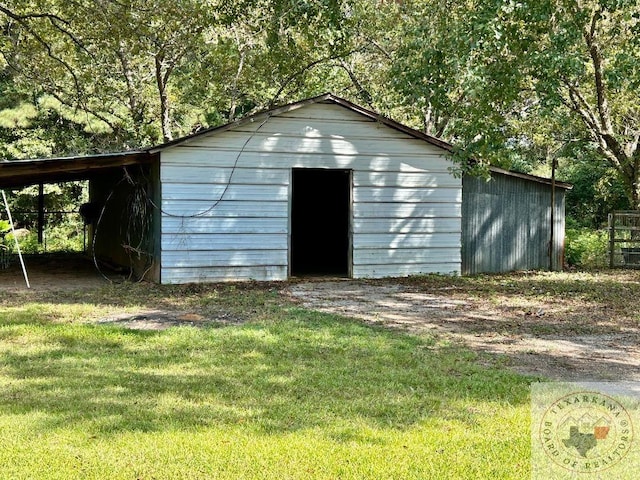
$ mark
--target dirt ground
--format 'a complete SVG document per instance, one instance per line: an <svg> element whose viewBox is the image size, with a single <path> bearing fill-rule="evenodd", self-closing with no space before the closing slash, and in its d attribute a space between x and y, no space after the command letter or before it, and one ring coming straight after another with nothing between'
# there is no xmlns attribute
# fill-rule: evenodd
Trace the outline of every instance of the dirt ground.
<svg viewBox="0 0 640 480"><path fill-rule="evenodd" d="M446 282L438 287L397 280L371 281L336 280L328 281L315 280L276 284L284 297L305 307L360 319L369 323L406 331L436 335L441 341L457 343L489 355L481 357L520 372L560 380L640 380L640 320L633 292L624 294L622 303L630 304L620 312L615 302L580 301L579 297L559 294L522 296L520 288L512 296L502 291L490 295L472 291L456 282ZM33 291L77 290L97 288L124 279L120 273L106 270L99 274L90 259L80 256L53 256L27 258L28 272ZM136 329L162 329L180 325L201 326L211 322L237 324L243 320L228 312L219 312L215 319L197 311L148 310L100 319ZM0 270L0 291L26 290L19 264L15 263L7 270ZM628 278L629 283L639 284L640 276ZM623 289L626 280L618 283Z"/></svg>
<svg viewBox="0 0 640 480"><path fill-rule="evenodd" d="M60 254L31 255L24 256L24 260L28 279L32 290L37 291L62 289L67 290L94 288L107 284L111 281L121 281L125 278L122 274L109 269L103 265L101 272L97 270L91 258L80 254ZM7 291L23 291L27 288L22 268L16 255L7 269L0 269L0 290Z"/></svg>
<svg viewBox="0 0 640 480"><path fill-rule="evenodd" d="M586 304L582 306L593 313L591 325L576 325L574 321L582 308L560 298L551 297L544 303L524 303L521 297L500 299L500 305L465 294L463 290L450 287L441 292L428 292L409 284L388 282L328 281L296 284L289 286L289 294L307 308L358 318L370 323L412 332L434 334L443 339L462 344L476 351L488 353L493 360L521 373L538 375L557 380L575 381L600 380L640 380L640 329L636 326L616 323L606 324L607 312L597 312L596 307Z"/></svg>

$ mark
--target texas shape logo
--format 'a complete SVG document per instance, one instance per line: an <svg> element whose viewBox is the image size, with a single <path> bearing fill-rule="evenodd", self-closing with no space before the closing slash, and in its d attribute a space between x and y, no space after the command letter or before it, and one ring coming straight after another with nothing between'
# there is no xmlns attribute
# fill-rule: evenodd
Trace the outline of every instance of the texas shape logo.
<svg viewBox="0 0 640 480"><path fill-rule="evenodd" d="M633 432L631 418L628 413L618 401L607 395L597 392L580 391L566 395L554 401L546 411L540 423L539 438L546 455L563 468L577 472L585 473L606 470L624 458L629 450L633 439Z"/></svg>

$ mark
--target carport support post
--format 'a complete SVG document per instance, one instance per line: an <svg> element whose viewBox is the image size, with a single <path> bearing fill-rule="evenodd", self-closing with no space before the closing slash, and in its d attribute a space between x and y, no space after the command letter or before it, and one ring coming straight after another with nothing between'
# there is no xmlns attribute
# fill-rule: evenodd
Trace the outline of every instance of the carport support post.
<svg viewBox="0 0 640 480"><path fill-rule="evenodd" d="M44 188L43 183L39 183L38 204L38 226L37 224L38 233L37 231L38 244L43 244L44 218Z"/></svg>

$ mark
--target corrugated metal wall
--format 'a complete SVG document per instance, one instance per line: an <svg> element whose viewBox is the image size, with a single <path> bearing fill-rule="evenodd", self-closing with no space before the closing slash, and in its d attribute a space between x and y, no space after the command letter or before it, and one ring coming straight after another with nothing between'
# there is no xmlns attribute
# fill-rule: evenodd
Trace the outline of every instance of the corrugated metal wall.
<svg viewBox="0 0 640 480"><path fill-rule="evenodd" d="M491 181L465 175L463 179L462 232L462 270L464 274L526 270L549 269L550 263L549 252L551 213L551 186L549 185L493 172ZM553 268L558 270L562 269L564 248L564 201L565 189L556 187L555 236L553 254Z"/></svg>
<svg viewBox="0 0 640 480"><path fill-rule="evenodd" d="M347 169L352 171L352 273L354 278L394 276L435 272L460 273L462 183L448 171L451 164L443 150L335 104L314 104L269 118L267 122L248 123L218 134L206 135L161 152L162 215L162 283L250 279L261 280L281 280L288 278L291 174L293 168Z"/></svg>

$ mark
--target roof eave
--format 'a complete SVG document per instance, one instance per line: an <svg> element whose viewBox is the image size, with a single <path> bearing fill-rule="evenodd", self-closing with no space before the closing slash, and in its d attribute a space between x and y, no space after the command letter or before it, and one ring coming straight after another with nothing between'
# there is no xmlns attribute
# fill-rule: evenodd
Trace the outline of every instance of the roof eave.
<svg viewBox="0 0 640 480"><path fill-rule="evenodd" d="M453 146L449 143L438 138L427 134L402 124L396 121L344 99L331 94L327 94L329 100L346 108L360 114L370 118L371 120L379 122L389 127L397 130L441 148L449 152L453 152Z"/></svg>
<svg viewBox="0 0 640 480"><path fill-rule="evenodd" d="M150 148L146 151L153 154L174 146L185 144L204 135L213 134L219 134L224 132L247 124L261 121L266 118L296 110L307 105L321 102L333 98L332 94L326 93L319 96L260 112L254 114L217 127L208 128L177 139Z"/></svg>
<svg viewBox="0 0 640 480"><path fill-rule="evenodd" d="M513 171L504 169L498 167L490 166L489 169L492 172L502 174L508 176L519 178L544 184L549 185L554 185L559 188L570 190L573 188L573 185L565 182L559 181L544 177L528 174Z"/></svg>
<svg viewBox="0 0 640 480"><path fill-rule="evenodd" d="M137 150L110 154L98 154L83 156L62 157L42 159L0 161L0 188L16 188L41 183L72 181L90 177L106 170L134 165L147 164L153 162L153 156L143 150Z"/></svg>

